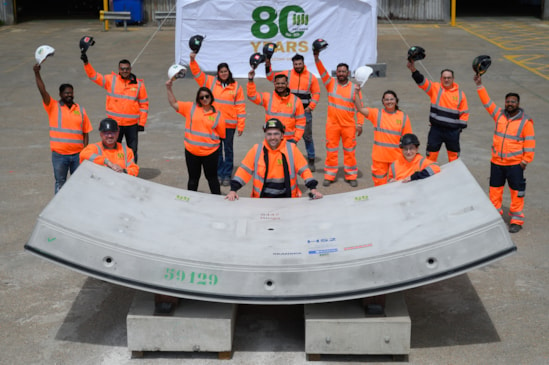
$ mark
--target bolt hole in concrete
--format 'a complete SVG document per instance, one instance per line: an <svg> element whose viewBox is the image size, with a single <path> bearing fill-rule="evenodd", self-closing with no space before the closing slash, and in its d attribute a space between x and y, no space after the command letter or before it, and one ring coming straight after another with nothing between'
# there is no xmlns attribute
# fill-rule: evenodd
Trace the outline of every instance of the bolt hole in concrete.
<svg viewBox="0 0 549 365"><path fill-rule="evenodd" d="M106 256L108 257L104 257L103 262L106 267L109 267L113 265L114 263L114 259L113 261L112 257Z"/></svg>
<svg viewBox="0 0 549 365"><path fill-rule="evenodd" d="M438 264L436 258L431 257L427 259L427 267L432 268L434 268L438 266Z"/></svg>
<svg viewBox="0 0 549 365"><path fill-rule="evenodd" d="M274 282L271 280L269 279L265 281L265 289L268 290L273 290L275 285L274 286Z"/></svg>

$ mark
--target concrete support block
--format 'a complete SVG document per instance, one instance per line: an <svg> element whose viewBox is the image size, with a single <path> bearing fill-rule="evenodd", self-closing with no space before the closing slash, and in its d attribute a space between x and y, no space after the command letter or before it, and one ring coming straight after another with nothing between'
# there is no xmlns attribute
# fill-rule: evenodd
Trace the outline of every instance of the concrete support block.
<svg viewBox="0 0 549 365"><path fill-rule="evenodd" d="M127 318L127 327L128 349L137 354L144 351L167 351L206 352L220 352L220 358L227 358L227 353L231 354L236 317L237 305L232 304L208 302L185 299L181 299L173 315L169 316L154 316L154 294L143 292L137 292L135 296Z"/></svg>
<svg viewBox="0 0 549 365"><path fill-rule="evenodd" d="M367 315L362 300L355 300L339 302L305 305L305 350L310 360L322 354L375 355L406 355L410 353L411 322L402 292L386 295L384 313L380 315Z"/></svg>

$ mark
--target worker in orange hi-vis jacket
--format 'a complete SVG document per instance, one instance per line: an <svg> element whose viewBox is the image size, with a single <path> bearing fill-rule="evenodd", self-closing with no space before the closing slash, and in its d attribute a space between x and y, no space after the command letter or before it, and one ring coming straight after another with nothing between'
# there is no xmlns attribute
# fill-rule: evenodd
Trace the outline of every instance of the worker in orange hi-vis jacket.
<svg viewBox="0 0 549 365"><path fill-rule="evenodd" d="M420 144L419 140L415 134L406 134L401 137L400 145L401 151L401 156L391 164L388 174L388 182L401 181L405 183L430 177L431 176L440 172L440 167L433 161L422 156L417 152Z"/></svg>
<svg viewBox="0 0 549 365"><path fill-rule="evenodd" d="M399 146L401 137L406 134L412 133L412 127L408 115L401 111L398 106L398 98L395 92L391 90L386 90L382 96L383 109L363 107L360 99L356 97L359 93L355 93L355 105L358 111L366 117L372 124L374 128L374 136L372 152L372 165L371 169L374 186L386 184L389 168L392 162L399 158L402 154ZM356 92L360 91L360 85L355 84Z"/></svg>
<svg viewBox="0 0 549 365"><path fill-rule="evenodd" d="M490 98L485 88L482 84L481 76L477 74L474 79L481 102L495 122L495 128L493 137L489 194L491 202L499 212L503 214L502 205L503 191L506 180L511 193L511 203L509 211L510 219L509 232L516 233L520 231L524 223L524 202L526 183L524 172L528 164L533 161L535 153L535 139L534 122L520 107L520 96L515 93L508 93L505 97L505 109L499 108Z"/></svg>
<svg viewBox="0 0 549 365"><path fill-rule="evenodd" d="M430 127L426 150L426 157L436 162L438 158L439 151L443 143L445 144L449 162L453 161L459 157L460 151L460 135L462 130L466 128L469 117L468 103L465 94L460 88L458 84L454 82L454 72L448 68L441 71L440 82L431 81L425 78L416 68L413 60L409 60L407 66L412 73L412 77L417 84L429 97L431 102L429 118Z"/></svg>
<svg viewBox="0 0 549 365"><path fill-rule="evenodd" d="M99 128L101 141L97 143L88 145L80 154L80 162L87 160L91 161L99 165L105 166L117 172L126 173L133 176L137 176L139 171L139 167L134 161L134 156L133 151L117 141L119 131L119 127L116 121L110 118L105 118L100 123Z"/></svg>
<svg viewBox="0 0 549 365"><path fill-rule="evenodd" d="M125 59L119 61L118 70L118 74L113 72L108 75L103 75L95 70L89 62L86 53L82 53L81 58L84 63L84 69L89 79L93 82L102 87L107 91L106 102L106 116L117 121L120 129L118 140L120 143L125 136L127 145L131 148L135 156L135 160L137 163L138 149L138 132L143 131L147 122L149 107L148 96L143 79L138 79L132 72L131 62Z"/></svg>
<svg viewBox="0 0 549 365"><path fill-rule="evenodd" d="M222 113L225 120L226 134L225 138L221 140L221 144L219 152L218 169L217 168L218 179L223 186L229 186L234 164L234 140L235 130L240 137L245 129L246 110L244 93L242 88L234 78L228 64L224 63L218 64L216 76L207 75L200 67L196 61L197 52L190 52L190 69L193 77L199 86L210 88L215 98L214 107Z"/></svg>
<svg viewBox="0 0 549 365"><path fill-rule="evenodd" d="M74 102L74 87L70 84L61 84L59 88L60 101L52 99L45 86L40 74L41 67L40 64L35 64L33 68L37 87L41 95L44 108L48 114L49 124L50 148L52 152L52 162L55 180L54 191L56 194L67 180L68 173L73 174L79 165L79 153L88 145L89 133L92 129L92 126L84 108Z"/></svg>
<svg viewBox="0 0 549 365"><path fill-rule="evenodd" d="M364 121L363 115L357 112L354 101L356 92L360 100L362 97L360 92L355 89L352 83L349 79L349 68L347 64L343 63L338 64L336 70L336 78L331 77L319 58L319 50L313 50L315 63L324 85L328 93L328 107L326 129L326 145L327 153L323 186L328 186L335 181L338 169L338 158L339 142L341 138L343 146L344 160L344 168L345 180L353 187L357 186L358 169L355 152L356 148L356 136L362 135L362 128Z"/></svg>
<svg viewBox="0 0 549 365"><path fill-rule="evenodd" d="M233 201L238 199L237 191L249 181L253 180L252 197L257 198L293 198L300 197L301 193L297 183L297 175L301 176L305 182L306 187L310 189L309 196L313 199L322 198L322 194L316 190L317 182L313 177L306 160L295 144L284 139L285 126L277 119L269 119L264 126L265 138L262 144L257 144L250 149L231 181L231 191L227 194L226 199Z"/></svg>
<svg viewBox="0 0 549 365"><path fill-rule="evenodd" d="M266 77L269 81L273 81L275 76L279 74L287 75L288 80L288 84L291 93L295 95L302 101L304 109L306 121L305 130L303 135L309 166L312 172L315 172L315 151L312 130L312 113L319 101L320 95L320 87L317 79L307 68L304 62L304 56L296 53L292 58L293 69L274 73L271 68L270 58L266 57L265 63Z"/></svg>
<svg viewBox="0 0 549 365"><path fill-rule="evenodd" d="M248 74L247 93L248 99L257 105L262 106L265 110L265 121L275 118L281 121L285 128L285 139L296 144L301 139L304 133L306 123L303 105L300 99L290 92L288 85L288 80L286 75L276 75L274 83L274 92L257 92L255 83L254 82L255 70L252 69Z"/></svg>

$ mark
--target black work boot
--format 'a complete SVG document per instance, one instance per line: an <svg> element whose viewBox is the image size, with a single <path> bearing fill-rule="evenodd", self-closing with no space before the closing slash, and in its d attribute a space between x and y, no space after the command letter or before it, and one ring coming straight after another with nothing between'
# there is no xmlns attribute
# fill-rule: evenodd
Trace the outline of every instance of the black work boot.
<svg viewBox="0 0 549 365"><path fill-rule="evenodd" d="M315 159L313 158L309 158L308 161L308 166L311 171L311 172L315 172L316 171L315 164Z"/></svg>

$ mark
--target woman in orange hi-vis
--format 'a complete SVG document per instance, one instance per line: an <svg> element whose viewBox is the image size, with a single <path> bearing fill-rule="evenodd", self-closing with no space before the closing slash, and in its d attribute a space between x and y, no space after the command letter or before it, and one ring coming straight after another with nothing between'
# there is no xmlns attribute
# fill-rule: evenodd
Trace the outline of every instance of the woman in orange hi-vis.
<svg viewBox="0 0 549 365"><path fill-rule="evenodd" d="M220 111L213 106L214 98L211 90L205 86L198 89L195 102L187 102L177 101L173 93L172 86L173 80L168 80L166 84L168 99L171 106L186 119L185 124L185 134L184 139L186 163L189 177L188 186L188 190L197 191L202 168L208 182L211 193L221 195L220 186L217 176L218 158L220 144L220 140L226 136L225 131L225 120Z"/></svg>
<svg viewBox="0 0 549 365"><path fill-rule="evenodd" d="M196 52L190 52L190 68L193 77L199 86L204 86L210 88L215 98L214 106L223 114L225 119L226 131L226 137L221 140L217 173L219 182L225 186L229 186L234 164L234 153L233 145L235 130L241 136L245 127L246 110L244 93L242 88L234 78L228 64L224 63L218 64L216 76L207 75L200 67L196 61Z"/></svg>
<svg viewBox="0 0 549 365"><path fill-rule="evenodd" d="M383 109L363 107L361 101L358 97L361 85L355 84L355 105L358 111L366 117L372 124L374 128L374 137L372 151L372 164L371 169L374 186L382 185L387 183L387 176L391 163L401 156L401 151L399 147L400 140L403 135L412 133L412 127L408 116L398 108L398 98L395 92L391 90L385 91L382 97Z"/></svg>

